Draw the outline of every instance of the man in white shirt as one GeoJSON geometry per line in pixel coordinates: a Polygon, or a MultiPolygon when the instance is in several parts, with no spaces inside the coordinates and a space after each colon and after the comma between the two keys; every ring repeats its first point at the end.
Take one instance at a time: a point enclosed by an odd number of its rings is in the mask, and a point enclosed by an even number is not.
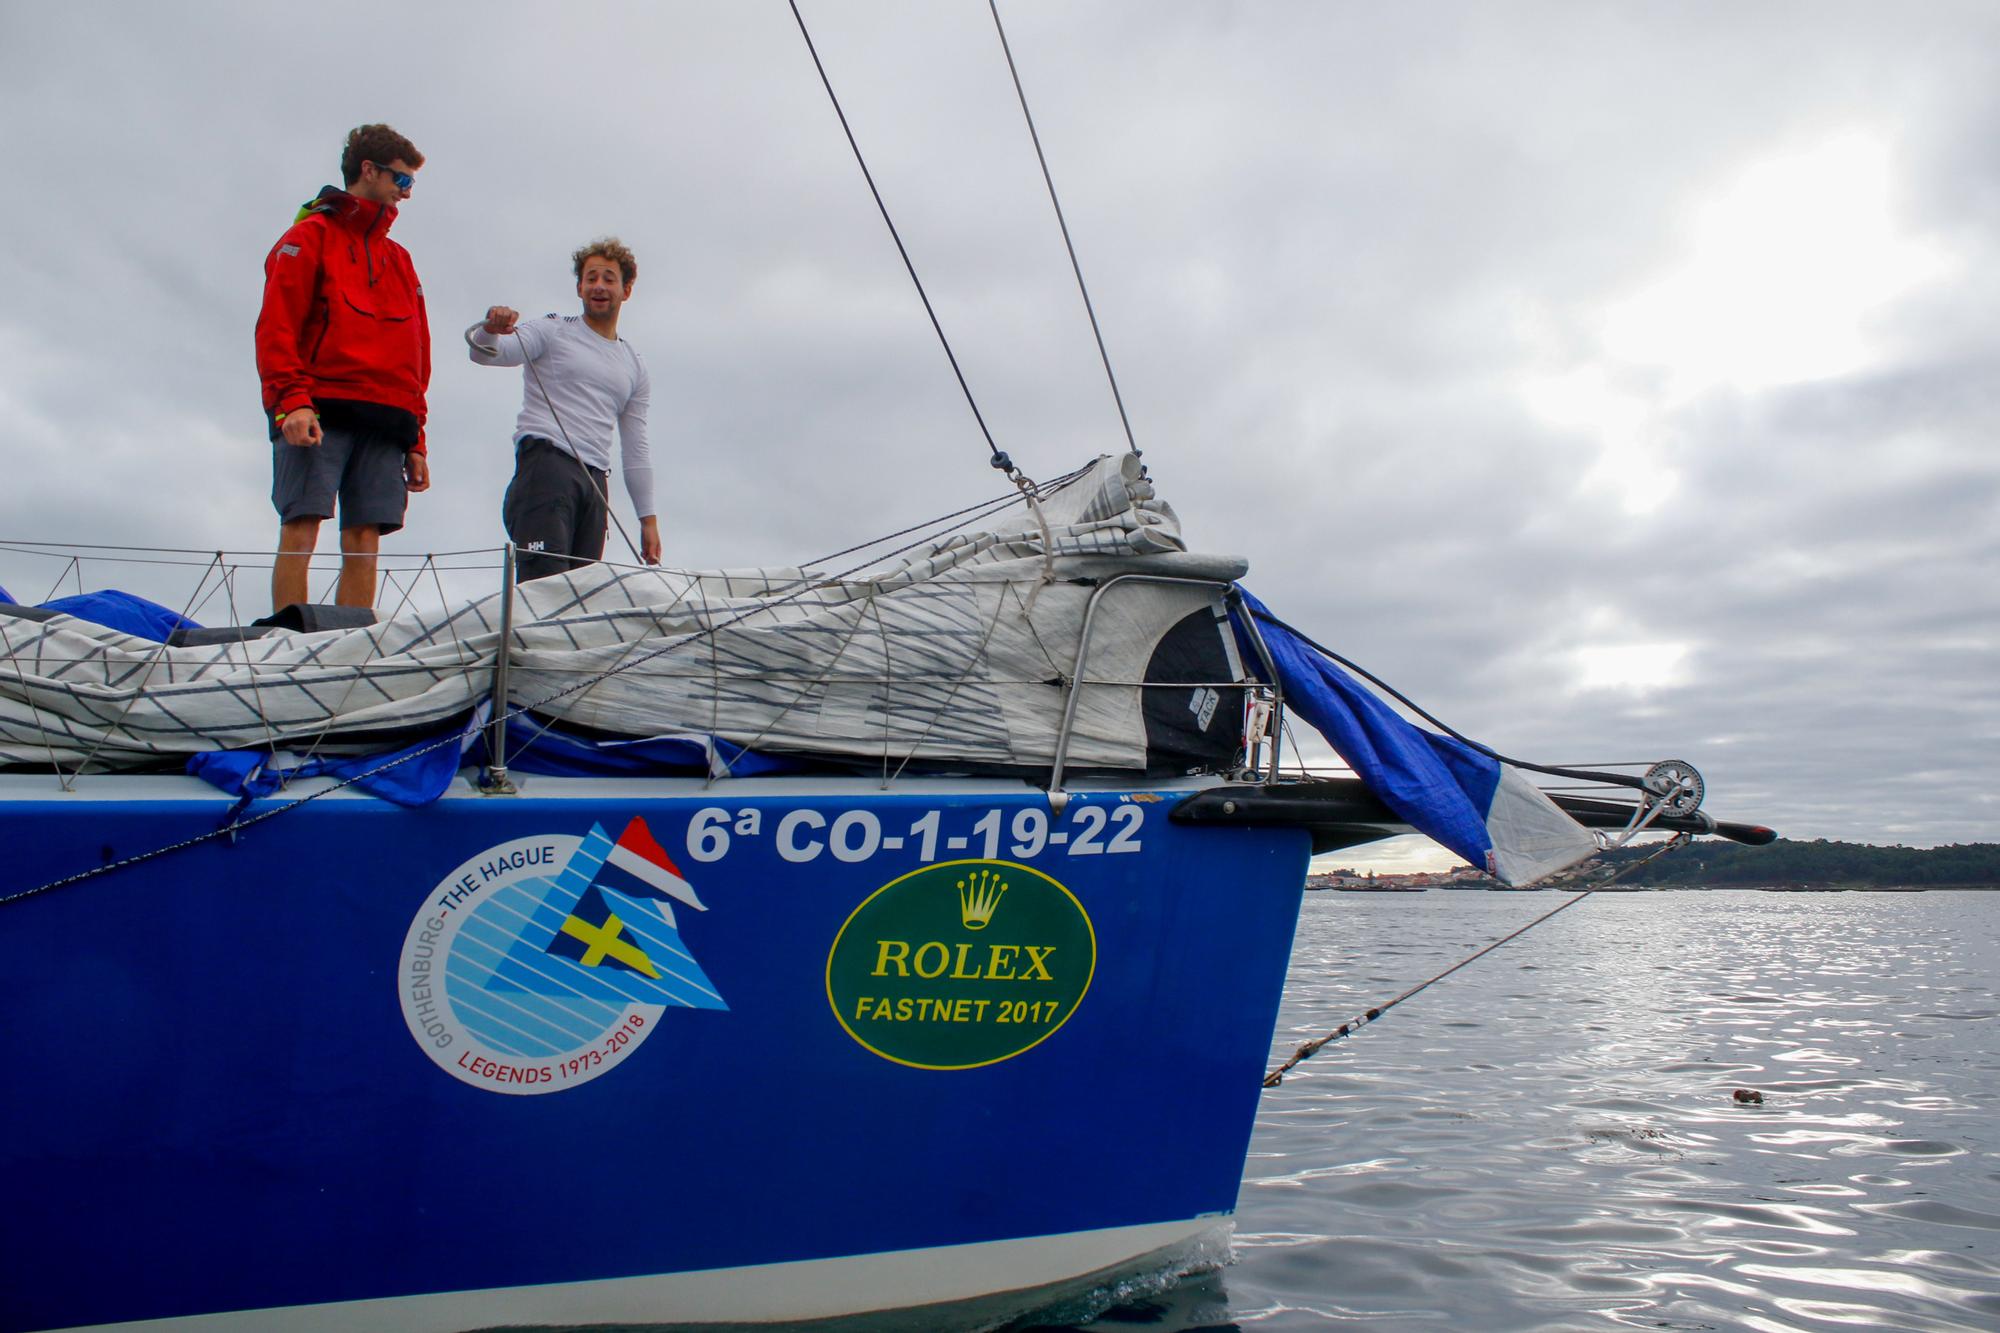
{"type": "Polygon", "coordinates": [[[524,402],[515,427],[516,470],[503,503],[504,524],[517,549],[517,574],[521,582],[573,569],[602,558],[609,515],[607,483],[614,427],[620,441],[625,484],[642,529],[640,556],[654,565],[662,558],[646,424],[651,382],[638,352],[616,334],[620,310],[632,292],[637,266],[633,253],[613,236],[592,241],[572,256],[582,317],[554,315],[522,325],[517,310],[491,306],[484,320],[465,332],[471,359],[479,365],[524,366],[524,402]]]}

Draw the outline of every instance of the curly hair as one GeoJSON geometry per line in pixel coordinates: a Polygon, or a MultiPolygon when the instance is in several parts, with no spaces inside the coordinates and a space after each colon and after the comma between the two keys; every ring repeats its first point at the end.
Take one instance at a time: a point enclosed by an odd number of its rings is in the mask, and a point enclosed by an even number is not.
{"type": "Polygon", "coordinates": [[[617,264],[621,272],[624,285],[629,288],[635,283],[638,266],[633,252],[614,236],[606,236],[594,240],[575,251],[572,258],[575,277],[580,283],[585,263],[592,257],[600,257],[617,264]]]}
{"type": "Polygon", "coordinates": [[[362,125],[351,130],[346,139],[341,158],[341,167],[344,184],[351,186],[361,178],[362,163],[371,161],[385,167],[393,161],[401,160],[414,170],[424,164],[424,156],[410,140],[388,125],[379,123],[362,125]]]}

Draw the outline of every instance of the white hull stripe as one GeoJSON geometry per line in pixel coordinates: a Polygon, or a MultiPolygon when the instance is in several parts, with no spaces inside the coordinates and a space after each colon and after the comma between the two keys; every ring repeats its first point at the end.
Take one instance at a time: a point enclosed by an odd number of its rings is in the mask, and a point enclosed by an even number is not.
{"type": "Polygon", "coordinates": [[[395,1329],[413,1333],[442,1333],[509,1325],[771,1323],[904,1310],[1059,1285],[1170,1250],[1228,1226],[1225,1218],[1211,1217],[1002,1241],[643,1277],[421,1295],[87,1326],[96,1330],[200,1330],[204,1333],[344,1333],[357,1328],[395,1329]]]}

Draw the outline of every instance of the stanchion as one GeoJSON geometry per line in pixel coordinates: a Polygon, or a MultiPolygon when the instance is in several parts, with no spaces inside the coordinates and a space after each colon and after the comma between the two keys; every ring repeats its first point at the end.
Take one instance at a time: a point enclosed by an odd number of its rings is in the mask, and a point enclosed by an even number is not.
{"type": "Polygon", "coordinates": [[[492,720],[488,729],[489,760],[481,787],[486,795],[512,795],[518,792],[509,778],[506,763],[506,738],[508,714],[508,671],[511,649],[512,611],[516,585],[515,547],[510,541],[502,549],[503,581],[499,641],[497,648],[491,708],[492,720]]]}

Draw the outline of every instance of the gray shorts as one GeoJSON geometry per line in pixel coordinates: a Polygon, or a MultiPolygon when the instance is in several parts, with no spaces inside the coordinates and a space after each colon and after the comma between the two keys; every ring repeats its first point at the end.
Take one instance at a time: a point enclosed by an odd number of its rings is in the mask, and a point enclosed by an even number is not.
{"type": "Polygon", "coordinates": [[[332,518],[337,496],[340,529],[375,527],[385,536],[403,527],[408,501],[403,444],[364,426],[323,422],[323,440],[318,446],[294,446],[279,439],[273,444],[274,466],[273,502],[283,523],[304,518],[332,518]]]}

